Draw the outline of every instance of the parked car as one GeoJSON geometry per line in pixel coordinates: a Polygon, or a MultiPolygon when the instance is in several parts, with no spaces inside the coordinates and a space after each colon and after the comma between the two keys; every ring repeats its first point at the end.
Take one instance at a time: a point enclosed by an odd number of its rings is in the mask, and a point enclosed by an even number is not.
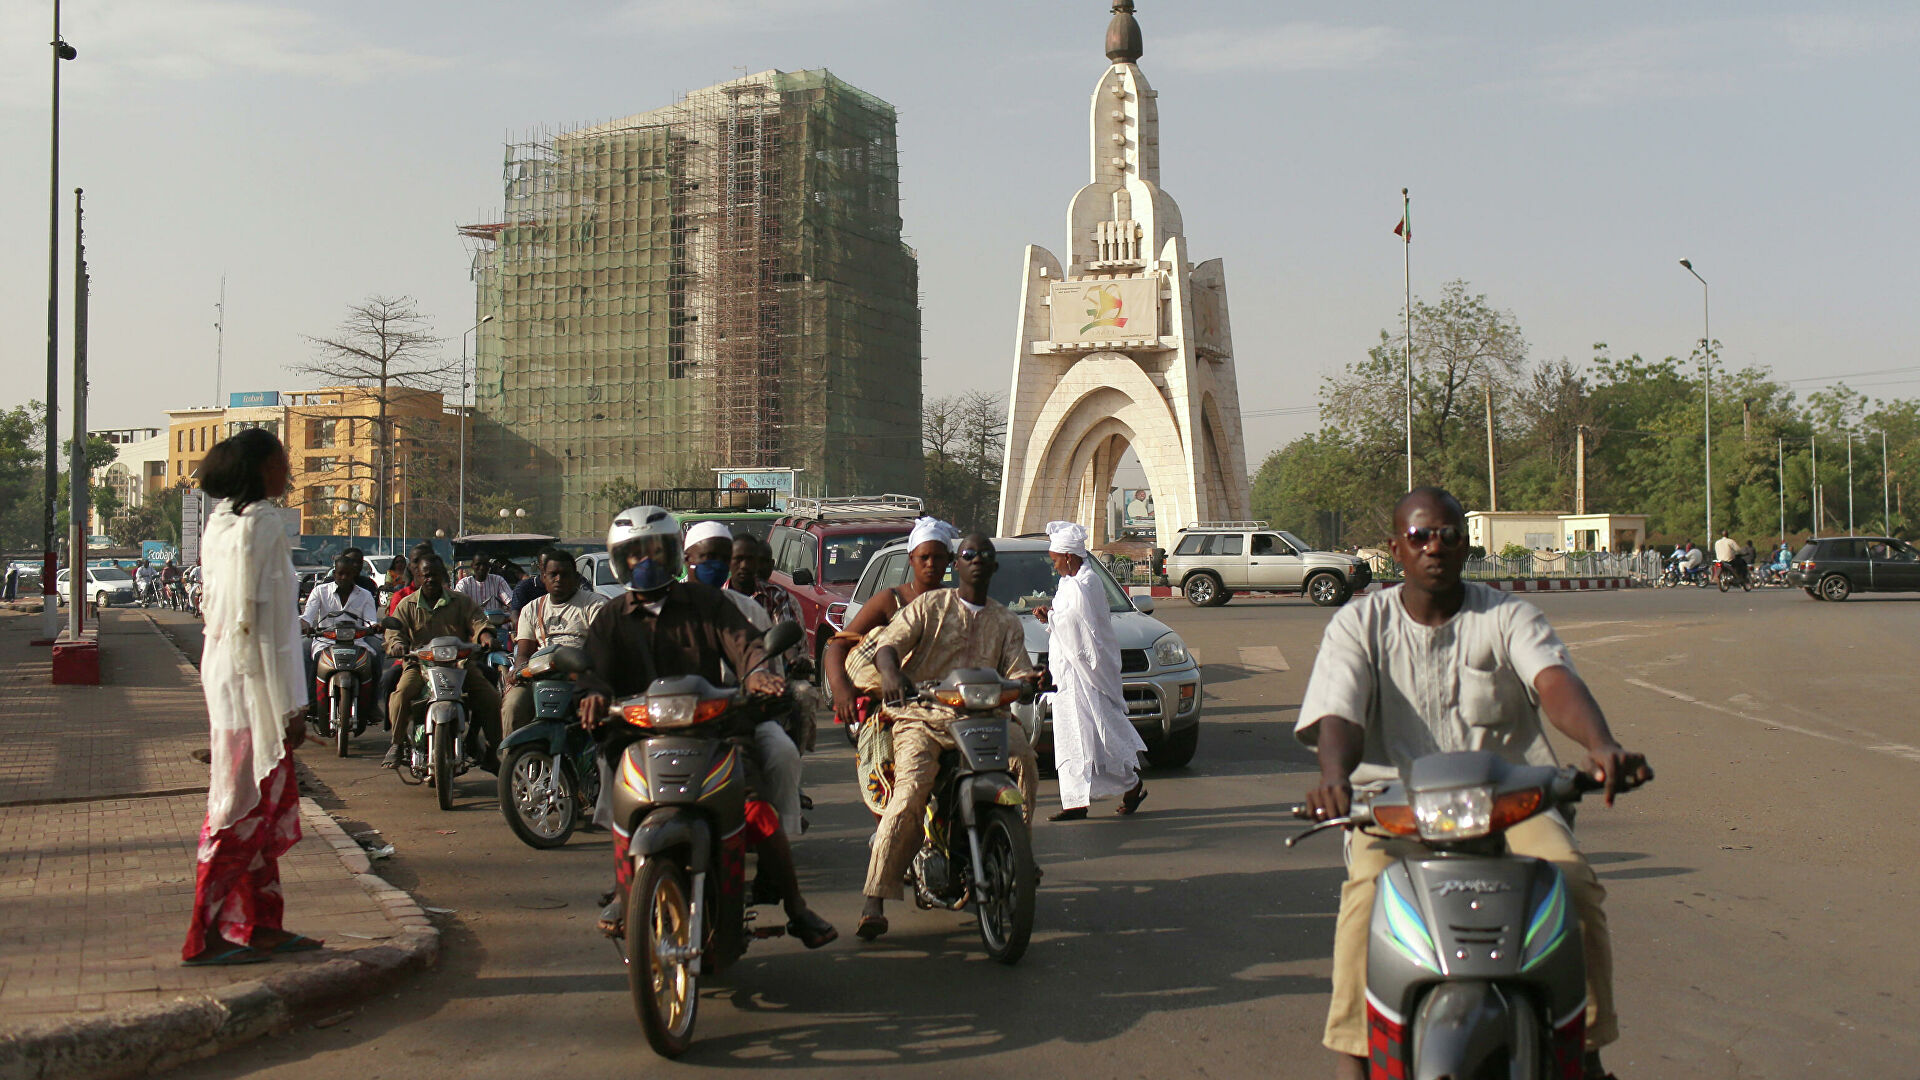
{"type": "MultiPolygon", "coordinates": [[[[1187,764],[1196,753],[1202,700],[1201,671],[1180,635],[1152,616],[1153,602],[1149,597],[1129,597],[1097,559],[1091,562],[1107,596],[1121,650],[1122,689],[1130,720],[1148,747],[1148,757],[1155,765],[1175,767],[1187,764]]],[[[1029,653],[1037,667],[1047,664],[1050,639],[1047,629],[1029,612],[1051,602],[1058,580],[1048,555],[1046,539],[994,539],[999,564],[989,594],[1021,616],[1029,653]]],[[[905,540],[895,540],[870,558],[848,601],[847,619],[879,591],[905,583],[910,575],[905,540]]],[[[1052,752],[1050,723],[1051,693],[1044,693],[1031,705],[1015,705],[1015,713],[1028,730],[1038,753],[1045,758],[1052,752]]]]}
{"type": "Polygon", "coordinates": [[[788,512],[768,532],[774,567],[771,579],[791,595],[807,635],[807,652],[819,661],[827,641],[844,625],[846,605],[875,553],[890,542],[906,537],[921,509],[921,500],[908,496],[886,495],[878,497],[815,499],[789,498],[788,512]]]}
{"type": "MultiPolygon", "coordinates": [[[[135,601],[135,586],[133,577],[125,571],[115,567],[98,567],[90,566],[86,568],[87,578],[84,591],[97,606],[130,605],[135,601]]],[[[56,582],[60,604],[66,603],[71,569],[61,569],[57,575],[56,582]]]]}
{"type": "Polygon", "coordinates": [[[1906,541],[1890,537],[1864,536],[1860,537],[1827,537],[1808,540],[1795,554],[1787,572],[1788,585],[1801,588],[1816,600],[1843,601],[1856,591],[1920,591],[1920,551],[1906,541]]]}
{"type": "Polygon", "coordinates": [[[1179,586],[1193,606],[1224,606],[1236,592],[1302,594],[1320,606],[1337,606],[1372,582],[1372,568],[1366,560],[1339,553],[1317,551],[1293,533],[1272,528],[1264,521],[1198,523],[1180,531],[1174,549],[1165,562],[1168,581],[1179,586]]]}

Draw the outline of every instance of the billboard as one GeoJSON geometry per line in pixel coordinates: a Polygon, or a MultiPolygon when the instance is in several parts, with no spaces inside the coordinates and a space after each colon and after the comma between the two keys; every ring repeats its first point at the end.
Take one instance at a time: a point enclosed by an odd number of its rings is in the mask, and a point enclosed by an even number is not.
{"type": "Polygon", "coordinates": [[[264,391],[262,392],[235,392],[230,394],[229,408],[246,408],[279,406],[280,393],[276,391],[264,391]]]}
{"type": "Polygon", "coordinates": [[[772,505],[774,509],[785,510],[787,500],[794,492],[796,473],[801,470],[787,469],[716,470],[718,487],[730,490],[763,490],[772,492],[772,505]]]}
{"type": "Polygon", "coordinates": [[[1112,342],[1141,339],[1156,339],[1160,336],[1159,315],[1159,277],[1152,276],[1140,278],[1097,279],[1055,282],[1050,285],[1050,340],[1059,344],[1112,342]]]}

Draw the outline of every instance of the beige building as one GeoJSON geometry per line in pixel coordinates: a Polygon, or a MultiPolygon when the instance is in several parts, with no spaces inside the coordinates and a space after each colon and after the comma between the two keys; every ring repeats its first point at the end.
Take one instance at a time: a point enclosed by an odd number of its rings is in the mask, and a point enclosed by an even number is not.
{"type": "MultiPolygon", "coordinates": [[[[124,509],[141,505],[149,495],[168,487],[169,441],[166,431],[160,428],[136,428],[92,431],[91,435],[104,439],[116,448],[114,461],[94,472],[93,484],[112,489],[124,509]]],[[[96,507],[90,531],[96,535],[107,533],[107,528],[96,507]]]]}
{"type": "Polygon", "coordinates": [[[1137,455],[1152,493],[1158,546],[1172,548],[1174,533],[1192,522],[1249,519],[1250,495],[1222,261],[1191,262],[1179,207],[1160,186],[1157,96],[1135,62],[1143,53],[1140,29],[1127,4],[1117,4],[1106,36],[1109,65],[1094,88],[1090,121],[1091,177],[1069,206],[1067,263],[1037,245],[1027,248],[1010,397],[999,521],[1001,535],[1035,533],[1057,518],[1086,525],[1096,546],[1109,542],[1106,506],[1116,468],[1128,448],[1137,455]]]}
{"type": "Polygon", "coordinates": [[[1646,515],[1604,514],[1569,514],[1553,512],[1501,511],[1472,511],[1467,514],[1468,543],[1495,555],[1512,543],[1537,551],[1589,551],[1628,552],[1640,549],[1646,538],[1646,515]]]}

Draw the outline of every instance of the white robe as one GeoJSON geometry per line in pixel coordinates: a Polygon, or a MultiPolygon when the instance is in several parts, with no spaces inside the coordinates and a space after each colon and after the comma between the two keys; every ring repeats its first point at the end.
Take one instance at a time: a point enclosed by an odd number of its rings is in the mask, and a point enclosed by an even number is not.
{"type": "Polygon", "coordinates": [[[1085,560],[1078,574],[1060,579],[1046,626],[1050,631],[1049,668],[1055,686],[1051,714],[1053,744],[1063,808],[1087,807],[1091,800],[1120,795],[1132,789],[1138,779],[1138,755],[1147,749],[1128,719],[1120,673],[1120,651],[1105,590],[1085,560]]]}
{"type": "Polygon", "coordinates": [[[241,818],[258,803],[261,783],[285,755],[285,716],[309,703],[298,617],[298,587],[284,531],[266,503],[255,503],[236,516],[224,500],[211,516],[200,544],[204,584],[203,610],[205,627],[201,675],[210,721],[209,833],[220,831],[241,818]]]}

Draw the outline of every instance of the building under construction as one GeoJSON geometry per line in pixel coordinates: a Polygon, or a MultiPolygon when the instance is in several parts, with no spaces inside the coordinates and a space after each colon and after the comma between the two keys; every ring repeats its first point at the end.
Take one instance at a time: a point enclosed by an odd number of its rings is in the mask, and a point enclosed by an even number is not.
{"type": "Polygon", "coordinates": [[[674,106],[598,125],[534,135],[505,149],[505,209],[497,222],[467,227],[477,292],[476,439],[480,469],[511,492],[542,525],[573,537],[600,533],[613,509],[607,487],[625,482],[641,489],[713,485],[713,469],[799,468],[799,487],[810,495],[921,491],[921,360],[916,258],[902,242],[894,107],[821,71],[760,73],[689,94],[674,106]]]}

